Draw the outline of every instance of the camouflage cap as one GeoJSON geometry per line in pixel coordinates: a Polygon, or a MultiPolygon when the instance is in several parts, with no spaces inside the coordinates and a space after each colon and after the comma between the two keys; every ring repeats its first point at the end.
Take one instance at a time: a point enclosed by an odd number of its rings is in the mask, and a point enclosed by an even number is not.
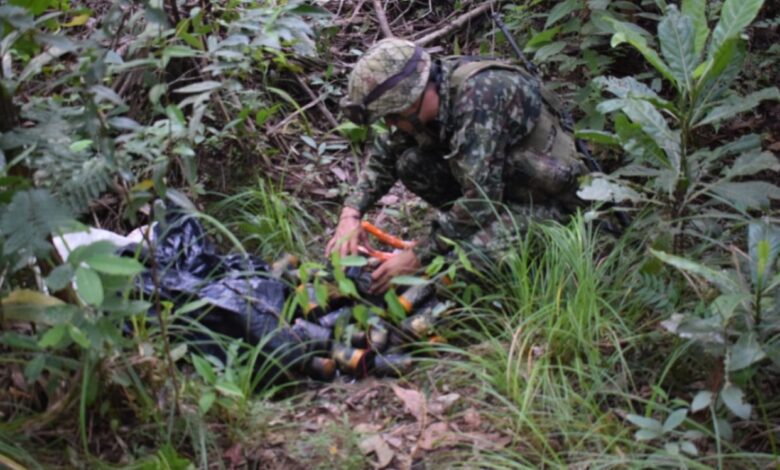
{"type": "MultiPolygon", "coordinates": [[[[363,103],[366,97],[379,85],[389,78],[403,71],[408,62],[415,54],[416,46],[413,42],[396,38],[389,38],[380,41],[370,48],[360,59],[356,64],[349,77],[347,96],[342,101],[342,106],[363,103]]],[[[431,66],[431,58],[429,54],[422,50],[416,66],[411,72],[379,97],[365,106],[369,116],[369,121],[374,121],[388,114],[400,112],[410,107],[423,92],[427,83],[431,66]]]]}

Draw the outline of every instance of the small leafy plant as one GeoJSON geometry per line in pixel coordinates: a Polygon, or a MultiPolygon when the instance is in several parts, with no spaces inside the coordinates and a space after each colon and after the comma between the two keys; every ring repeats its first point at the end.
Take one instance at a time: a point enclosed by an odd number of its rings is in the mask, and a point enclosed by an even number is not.
{"type": "MultiPolygon", "coordinates": [[[[746,43],[741,34],[759,13],[763,0],[725,0],[717,26],[710,32],[707,20],[707,3],[703,0],[685,0],[680,12],[675,5],[669,5],[658,26],[660,53],[650,45],[647,33],[632,24],[611,20],[614,30],[612,45],[631,44],[672,87],[661,91],[661,82],[656,80],[651,87],[633,77],[598,77],[595,82],[615,97],[598,105],[599,112],[614,115],[614,132],[580,131],[579,136],[600,143],[621,147],[630,162],[607,179],[597,177],[580,193],[585,199],[644,202],[661,209],[664,230],[671,224],[679,243],[682,235],[709,236],[712,225],[701,222],[705,218],[722,217],[721,206],[726,205],[741,213],[768,208],[771,199],[780,199],[780,188],[768,181],[743,181],[762,172],[780,170],[780,164],[775,156],[762,150],[759,135],[750,134],[711,149],[705,140],[704,130],[757,107],[761,101],[780,99],[778,87],[771,87],[742,96],[734,89],[746,56],[746,43]],[[647,181],[644,185],[632,183],[638,178],[647,181]],[[686,224],[689,219],[698,219],[699,224],[686,224]]],[[[647,221],[656,225],[657,220],[651,217],[647,221]]]]}
{"type": "Polygon", "coordinates": [[[750,419],[752,406],[745,401],[744,387],[760,373],[776,373],[780,363],[780,274],[777,263],[780,252],[780,227],[763,222],[752,222],[748,228],[748,254],[732,248],[733,267],[719,270],[685,258],[658,251],[652,251],[660,260],[696,278],[702,278],[717,289],[718,295],[712,300],[701,300],[705,304],[702,315],[692,313],[676,314],[663,323],[668,330],[695,343],[721,363],[727,379],[719,384],[717,390],[703,390],[693,400],[691,411],[696,412],[709,408],[714,415],[718,402],[722,404],[736,416],[743,419],[750,419]]]}

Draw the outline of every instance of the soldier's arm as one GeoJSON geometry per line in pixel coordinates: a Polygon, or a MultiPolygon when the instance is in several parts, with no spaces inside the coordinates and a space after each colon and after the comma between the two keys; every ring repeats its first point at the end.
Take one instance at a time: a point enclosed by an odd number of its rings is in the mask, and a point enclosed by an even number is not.
{"type": "Polygon", "coordinates": [[[453,111],[457,130],[451,142],[452,153],[447,156],[454,175],[461,186],[462,196],[455,201],[450,211],[438,214],[432,226],[430,235],[419,243],[414,250],[421,262],[428,262],[434,255],[448,251],[450,247],[439,238],[444,237],[458,241],[466,240],[481,228],[486,227],[497,213],[493,201],[501,200],[504,187],[503,172],[507,147],[516,138],[518,113],[524,112],[517,106],[523,102],[517,98],[517,93],[522,93],[521,85],[514,80],[512,72],[489,70],[467,80],[455,99],[453,111]]]}
{"type": "Polygon", "coordinates": [[[397,180],[396,163],[397,155],[410,144],[395,132],[393,135],[384,134],[376,137],[368,156],[366,164],[359,176],[358,182],[355,188],[344,202],[344,206],[355,209],[362,214],[371,209],[378,199],[387,193],[397,180]]]}

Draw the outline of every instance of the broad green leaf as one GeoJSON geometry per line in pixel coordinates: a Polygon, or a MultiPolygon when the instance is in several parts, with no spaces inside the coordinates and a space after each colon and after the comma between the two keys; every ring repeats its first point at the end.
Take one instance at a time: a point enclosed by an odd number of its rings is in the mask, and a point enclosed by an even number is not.
{"type": "Polygon", "coordinates": [[[640,429],[633,435],[637,441],[647,441],[655,439],[661,437],[661,433],[657,431],[650,429],[640,429]]]}
{"type": "Polygon", "coordinates": [[[91,342],[83,331],[77,327],[73,325],[68,325],[68,332],[70,337],[73,341],[84,349],[89,349],[91,346],[91,342]]]}
{"type": "Polygon", "coordinates": [[[780,100],[780,90],[775,86],[770,88],[766,88],[743,97],[736,97],[723,104],[712,109],[702,120],[695,124],[695,127],[711,124],[734,117],[738,114],[751,110],[759,105],[762,101],[769,100],[780,100]]]}
{"type": "Polygon", "coordinates": [[[207,299],[197,299],[199,300],[192,301],[185,304],[175,310],[175,315],[183,315],[197,310],[210,305],[210,301],[207,299]]]}
{"type": "Polygon", "coordinates": [[[577,138],[604,145],[609,145],[620,146],[621,142],[617,135],[607,132],[588,129],[576,131],[575,135],[577,138]]]}
{"type": "Polygon", "coordinates": [[[655,419],[646,417],[639,415],[633,414],[629,414],[625,417],[628,421],[640,428],[655,431],[661,433],[663,429],[661,422],[655,419]]]}
{"type": "Polygon", "coordinates": [[[91,243],[88,245],[83,245],[76,248],[68,255],[68,262],[74,266],[78,266],[87,259],[102,254],[113,254],[117,249],[116,245],[108,241],[103,240],[91,243]]]}
{"type": "Polygon", "coordinates": [[[162,53],[162,65],[165,66],[167,65],[171,58],[175,58],[194,57],[198,56],[200,52],[194,49],[185,46],[179,45],[172,45],[165,48],[162,53]]]}
{"type": "Polygon", "coordinates": [[[56,324],[48,313],[51,307],[65,305],[60,299],[50,296],[38,291],[26,289],[18,289],[11,292],[5,297],[2,300],[3,315],[6,320],[10,320],[46,324],[56,324]]]}
{"type": "Polygon", "coordinates": [[[697,84],[697,97],[693,108],[694,112],[690,122],[696,123],[701,120],[719,100],[723,98],[731,85],[742,71],[742,67],[747,53],[745,42],[738,38],[727,41],[716,56],[702,64],[697,70],[697,74],[701,74],[697,84]]]}
{"type": "Polygon", "coordinates": [[[200,397],[198,401],[198,407],[200,412],[204,415],[208,413],[211,408],[217,397],[216,393],[210,389],[200,397]]]}
{"type": "Polygon", "coordinates": [[[133,258],[124,257],[112,254],[106,254],[100,253],[83,260],[96,271],[102,273],[112,275],[133,276],[144,271],[145,267],[139,262],[133,258]]]}
{"type": "Polygon", "coordinates": [[[143,126],[133,119],[122,116],[109,118],[107,122],[113,129],[133,131],[143,129],[143,126]]]}
{"type": "Polygon", "coordinates": [[[675,78],[675,82],[679,91],[684,94],[690,94],[693,90],[693,74],[699,62],[695,50],[693,21],[689,17],[679,14],[675,6],[671,5],[668,12],[658,26],[658,32],[662,54],[669,66],[670,72],[675,78]]]}
{"type": "Polygon", "coordinates": [[[199,355],[193,354],[191,357],[193,365],[200,376],[207,384],[211,385],[215,384],[217,380],[217,376],[212,365],[205,359],[199,355]]]}
{"type": "Polygon", "coordinates": [[[76,289],[80,297],[87,303],[91,305],[98,306],[102,304],[104,299],[104,295],[102,283],[100,277],[93,269],[83,266],[79,266],[76,270],[75,275],[76,289]]]}
{"type": "Polygon", "coordinates": [[[722,45],[729,39],[739,36],[744,29],[755,19],[765,0],[725,0],[720,13],[720,19],[712,33],[712,41],[710,47],[710,57],[714,56],[719,50],[722,45]]]}
{"type": "Polygon", "coordinates": [[[406,312],[404,308],[401,304],[399,300],[397,295],[393,289],[389,289],[384,296],[384,300],[388,308],[388,313],[391,319],[394,323],[399,324],[406,318],[406,312]]]}
{"type": "Polygon", "coordinates": [[[707,21],[706,12],[706,0],[682,0],[682,13],[690,18],[693,22],[695,34],[695,51],[698,57],[703,51],[710,33],[707,21]]]}
{"type": "Polygon", "coordinates": [[[732,372],[743,369],[765,358],[766,355],[757,340],[755,333],[750,332],[742,334],[737,342],[730,349],[726,357],[727,371],[732,372]]]}
{"type": "Polygon", "coordinates": [[[351,255],[341,257],[340,264],[343,267],[362,267],[367,265],[368,261],[364,256],[351,255]]]}
{"type": "Polygon", "coordinates": [[[675,442],[668,442],[664,444],[664,450],[671,455],[672,455],[676,456],[680,454],[680,445],[675,442]]]}
{"type": "Polygon", "coordinates": [[[46,354],[36,354],[25,366],[24,370],[24,374],[26,379],[31,382],[35,382],[39,378],[45,367],[46,363],[46,354]]]}
{"type": "Polygon", "coordinates": [[[691,407],[691,412],[695,413],[709,407],[712,402],[714,395],[712,391],[704,390],[697,393],[692,402],[691,407]]]}
{"type": "Polygon", "coordinates": [[[103,100],[106,100],[118,106],[124,105],[123,99],[112,89],[102,85],[95,85],[90,88],[90,91],[95,94],[97,104],[103,100]]]}
{"type": "Polygon", "coordinates": [[[667,433],[675,429],[687,418],[688,410],[683,408],[675,411],[668,416],[663,425],[663,433],[667,433]]]}
{"type": "Polygon", "coordinates": [[[737,293],[727,293],[719,296],[709,305],[709,310],[712,314],[720,317],[722,323],[725,324],[735,315],[737,308],[741,305],[749,305],[753,297],[750,292],[739,292],[737,293]]]}
{"type": "Polygon", "coordinates": [[[710,188],[709,192],[712,196],[717,197],[730,204],[742,211],[750,209],[760,209],[769,207],[771,200],[776,200],[780,199],[780,188],[770,183],[762,181],[751,181],[747,182],[726,182],[717,184],[710,188]]]}
{"type": "Polygon", "coordinates": [[[642,100],[629,98],[620,100],[611,100],[601,103],[597,109],[602,112],[611,109],[618,109],[627,115],[631,121],[641,126],[642,130],[655,140],[664,152],[668,166],[678,175],[681,169],[681,141],[679,131],[672,131],[661,113],[649,102],[642,100]]]}
{"type": "Polygon", "coordinates": [[[527,52],[532,50],[553,40],[557,34],[561,30],[561,26],[557,26],[557,27],[546,29],[538,33],[533,36],[527,41],[525,45],[525,49],[527,52]]]}
{"type": "Polygon", "coordinates": [[[432,277],[439,273],[443,268],[446,262],[445,258],[442,256],[436,256],[430,263],[426,268],[425,273],[427,276],[432,277]]]}
{"type": "Polygon", "coordinates": [[[736,177],[746,176],[750,176],[763,171],[771,171],[776,172],[780,171],[780,161],[777,156],[769,152],[751,152],[740,155],[731,166],[723,169],[724,178],[732,179],[736,177]]]}
{"type": "Polygon", "coordinates": [[[45,348],[50,347],[54,347],[60,344],[66,333],[68,325],[58,325],[49,329],[43,336],[38,343],[39,346],[45,348]]]}
{"type": "Polygon", "coordinates": [[[365,305],[359,304],[352,309],[352,313],[353,317],[357,323],[361,328],[366,328],[368,324],[368,310],[365,305]]]}
{"type": "Polygon", "coordinates": [[[552,43],[544,45],[537,50],[534,55],[534,62],[538,63],[542,63],[551,57],[563,51],[568,44],[564,41],[557,41],[552,43]]]}
{"type": "Polygon", "coordinates": [[[304,4],[300,4],[292,8],[287,11],[288,14],[304,15],[309,16],[326,16],[330,17],[334,14],[323,8],[317,6],[304,4]]]}
{"type": "Polygon", "coordinates": [[[68,148],[72,153],[78,153],[85,150],[89,148],[93,145],[93,141],[89,139],[82,140],[76,141],[70,144],[68,148]]]}
{"type": "Polygon", "coordinates": [[[733,430],[729,422],[724,418],[718,418],[714,421],[717,423],[717,427],[721,438],[727,441],[733,441],[733,430]]]}
{"type": "Polygon", "coordinates": [[[546,22],[544,26],[544,30],[550,27],[566,16],[575,11],[582,8],[582,4],[580,0],[566,0],[562,2],[556,2],[555,6],[549,11],[546,22]]]}
{"type": "Polygon", "coordinates": [[[215,389],[221,394],[227,397],[237,398],[241,399],[244,398],[244,394],[240,388],[235,384],[231,382],[224,381],[220,381],[215,385],[215,389]]]}
{"type": "Polygon", "coordinates": [[[391,280],[391,284],[397,285],[408,286],[413,286],[426,285],[430,283],[430,280],[415,276],[401,275],[403,276],[396,276],[391,280]]]}
{"type": "Polygon", "coordinates": [[[688,441],[684,441],[680,443],[680,447],[682,451],[683,452],[689,455],[694,457],[699,455],[699,452],[696,446],[692,442],[688,441]]]}
{"type": "Polygon", "coordinates": [[[646,39],[628,25],[612,18],[607,18],[612,24],[615,31],[610,44],[613,48],[625,42],[627,42],[639,51],[645,58],[654,67],[669,81],[675,83],[675,78],[668,66],[661,58],[655,50],[648,46],[646,39]]]}
{"type": "Polygon", "coordinates": [[[605,77],[596,77],[593,82],[620,98],[635,98],[647,100],[659,107],[667,109],[673,110],[673,105],[666,100],[662,98],[653,90],[648,86],[631,76],[618,78],[616,77],[609,76],[605,77]]]}
{"type": "Polygon", "coordinates": [[[740,290],[738,284],[723,271],[718,271],[691,260],[650,248],[651,253],[665,263],[670,265],[676,268],[702,277],[719,288],[724,293],[729,293],[740,290]]]}
{"type": "Polygon", "coordinates": [[[723,389],[720,394],[724,404],[737,416],[743,419],[749,419],[751,414],[752,406],[744,402],[744,393],[742,389],[737,386],[732,384],[728,384],[723,389]]]}
{"type": "Polygon", "coordinates": [[[751,268],[752,280],[754,288],[758,288],[759,284],[765,286],[765,281],[771,276],[773,267],[780,251],[780,228],[776,226],[763,222],[752,222],[748,228],[748,250],[751,261],[751,268]]]}
{"type": "Polygon", "coordinates": [[[647,162],[656,167],[662,165],[668,168],[668,160],[663,150],[655,140],[643,130],[641,125],[633,123],[623,114],[618,114],[614,120],[615,131],[619,138],[622,146],[626,153],[634,162],[639,164],[647,162]]]}
{"type": "Polygon", "coordinates": [[[20,83],[26,82],[43,70],[43,68],[53,61],[57,61],[64,54],[71,52],[68,48],[55,47],[47,48],[47,50],[30,60],[20,74],[17,81],[20,83]]]}
{"type": "Polygon", "coordinates": [[[190,94],[202,93],[211,91],[221,87],[223,83],[216,81],[202,81],[174,90],[175,93],[190,94]]]}
{"type": "Polygon", "coordinates": [[[642,200],[641,195],[629,187],[618,184],[605,178],[593,177],[577,191],[577,196],[584,200],[591,201],[597,201],[617,203],[626,201],[637,202],[642,200]]]}

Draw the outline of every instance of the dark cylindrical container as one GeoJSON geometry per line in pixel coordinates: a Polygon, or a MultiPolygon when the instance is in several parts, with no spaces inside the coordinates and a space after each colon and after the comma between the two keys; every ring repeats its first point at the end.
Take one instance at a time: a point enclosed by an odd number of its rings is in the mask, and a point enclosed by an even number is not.
{"type": "Polygon", "coordinates": [[[339,321],[342,321],[344,325],[348,324],[352,318],[352,307],[343,307],[328,313],[319,318],[318,322],[321,326],[333,329],[339,321]]]}
{"type": "Polygon", "coordinates": [[[332,330],[328,328],[319,325],[299,318],[295,320],[292,330],[299,335],[309,352],[326,352],[330,350],[330,345],[332,330]]]}
{"type": "Polygon", "coordinates": [[[306,371],[309,376],[317,380],[330,382],[335,378],[336,374],[337,366],[334,359],[315,356],[311,358],[306,367],[306,371]]]}
{"type": "Polygon", "coordinates": [[[367,332],[363,330],[355,329],[352,333],[350,337],[350,343],[353,348],[364,349],[368,347],[368,337],[367,332]]]}
{"type": "Polygon", "coordinates": [[[379,377],[383,377],[387,376],[392,377],[399,377],[408,373],[412,370],[413,362],[411,355],[407,354],[397,354],[377,354],[374,360],[374,367],[372,370],[372,374],[379,377]]]}
{"type": "Polygon", "coordinates": [[[435,324],[435,318],[430,310],[426,309],[405,319],[402,324],[402,329],[406,332],[415,336],[418,338],[423,338],[433,331],[435,324]]]}
{"type": "Polygon", "coordinates": [[[432,296],[435,290],[433,283],[427,283],[420,285],[412,286],[402,293],[398,298],[399,302],[408,314],[421,305],[432,296]]]}
{"type": "Polygon", "coordinates": [[[371,356],[367,350],[354,348],[341,344],[334,344],[332,351],[332,356],[338,365],[339,369],[345,373],[357,377],[364,377],[371,368],[371,356]]]}
{"type": "Polygon", "coordinates": [[[382,322],[370,326],[368,334],[368,342],[371,349],[378,352],[384,352],[388,345],[390,333],[388,327],[382,322]]]}

